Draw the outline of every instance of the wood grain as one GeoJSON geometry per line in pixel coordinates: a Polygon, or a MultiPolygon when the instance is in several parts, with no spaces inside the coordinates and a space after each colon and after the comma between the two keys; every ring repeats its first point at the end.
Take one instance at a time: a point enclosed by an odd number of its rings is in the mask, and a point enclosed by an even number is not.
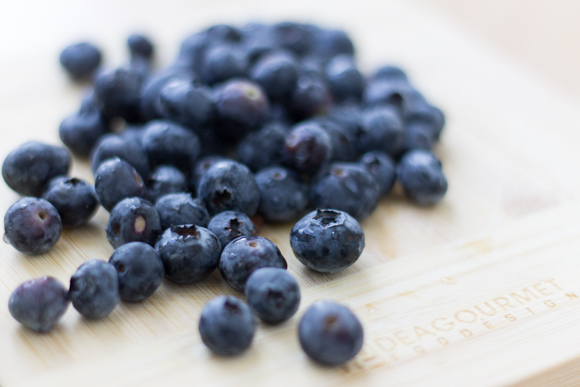
{"type": "MultiPolygon", "coordinates": [[[[307,271],[293,257],[287,240],[291,225],[264,226],[262,234],[278,244],[302,287],[304,300],[297,316],[316,299],[331,298],[353,307],[364,323],[366,336],[364,350],[355,360],[341,368],[322,368],[310,362],[300,350],[296,336],[297,317],[276,328],[260,326],[253,347],[240,358],[222,359],[211,355],[200,341],[196,326],[202,304],[217,294],[230,293],[217,272],[201,285],[179,286],[167,283],[144,304],[122,304],[103,321],[85,321],[71,308],[52,333],[39,336],[19,327],[4,307],[0,309],[0,385],[192,385],[330,385],[343,384],[485,386],[492,385],[577,385],[580,360],[578,257],[580,250],[580,179],[576,178],[580,157],[580,111],[576,103],[561,96],[530,74],[427,8],[399,1],[360,1],[342,7],[331,1],[281,3],[261,1],[188,3],[181,1],[64,1],[55,6],[39,2],[11,3],[0,17],[0,45],[5,50],[0,66],[0,121],[2,125],[1,157],[28,138],[58,143],[57,127],[63,116],[75,110],[83,89],[69,84],[55,62],[60,47],[79,37],[91,37],[106,49],[108,62],[113,65],[124,61],[122,39],[131,31],[142,28],[158,39],[161,63],[168,63],[175,54],[177,43],[186,33],[217,21],[305,19],[332,26],[344,26],[357,41],[361,66],[367,71],[383,63],[397,63],[408,69],[411,80],[448,114],[448,123],[438,149],[451,186],[443,202],[432,208],[415,207],[395,191],[363,225],[368,244],[358,263],[341,273],[325,276],[307,271]]],[[[30,259],[6,245],[0,246],[0,299],[6,302],[13,288],[28,278],[49,274],[66,283],[79,264],[90,258],[108,259],[112,251],[103,233],[108,214],[101,210],[88,227],[66,232],[51,253],[30,259]]],[[[19,197],[1,184],[0,208],[3,212],[19,197]]],[[[74,174],[92,180],[88,164],[75,159],[74,174]]]]}

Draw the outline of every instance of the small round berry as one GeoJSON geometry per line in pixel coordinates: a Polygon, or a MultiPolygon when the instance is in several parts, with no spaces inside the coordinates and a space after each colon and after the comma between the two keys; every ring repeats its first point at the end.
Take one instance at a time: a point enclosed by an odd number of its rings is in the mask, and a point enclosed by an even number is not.
{"type": "Polygon", "coordinates": [[[149,38],[143,35],[139,34],[133,34],[128,37],[127,41],[127,45],[130,51],[132,57],[141,57],[150,60],[152,57],[154,52],[154,48],[152,43],[149,38]]]}
{"type": "Polygon", "coordinates": [[[73,306],[79,313],[88,318],[95,319],[102,318],[108,315],[116,307],[120,300],[117,271],[113,265],[105,261],[94,259],[82,264],[72,276],[70,282],[70,288],[68,292],[67,298],[72,301],[73,306]]]}
{"type": "Polygon", "coordinates": [[[329,161],[332,154],[332,147],[329,135],[316,123],[310,122],[309,123],[299,124],[294,127],[288,134],[285,141],[284,152],[284,159],[287,164],[300,172],[311,173],[317,172],[323,164],[329,161]]]}
{"type": "Polygon", "coordinates": [[[243,213],[238,211],[225,211],[217,214],[210,220],[207,228],[217,236],[220,241],[222,249],[232,241],[241,236],[257,236],[257,231],[253,223],[249,217],[243,213]]]}
{"type": "Polygon", "coordinates": [[[77,178],[71,178],[64,176],[59,176],[50,181],[42,197],[47,200],[56,208],[60,215],[63,227],[68,228],[73,228],[78,227],[87,223],[97,210],[99,203],[93,187],[85,181],[77,178]]]}
{"type": "Polygon", "coordinates": [[[138,172],[128,163],[118,158],[114,158],[106,161],[101,164],[95,173],[95,191],[101,205],[109,212],[122,200],[128,197],[142,196],[144,189],[144,183],[138,172]]]}
{"type": "Polygon", "coordinates": [[[447,180],[442,170],[441,163],[430,151],[424,150],[413,150],[404,155],[397,166],[397,178],[403,188],[405,194],[415,202],[422,205],[431,205],[440,201],[446,193],[448,186],[447,180]]]}
{"type": "Polygon", "coordinates": [[[101,63],[102,57],[100,50],[93,44],[85,42],[80,42],[67,47],[60,53],[60,63],[72,78],[76,80],[80,80],[89,79],[97,69],[101,63]]]}
{"type": "Polygon", "coordinates": [[[130,242],[143,242],[150,245],[154,245],[162,231],[158,212],[151,202],[141,198],[135,197],[123,199],[112,209],[106,230],[107,238],[112,246],[115,248],[130,242]]]}

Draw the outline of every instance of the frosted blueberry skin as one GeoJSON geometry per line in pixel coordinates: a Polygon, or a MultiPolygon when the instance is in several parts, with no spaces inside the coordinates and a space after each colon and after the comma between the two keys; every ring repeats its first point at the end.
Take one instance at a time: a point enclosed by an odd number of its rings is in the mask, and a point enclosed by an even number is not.
{"type": "Polygon", "coordinates": [[[48,251],[56,244],[60,237],[62,229],[62,224],[60,216],[56,208],[49,202],[43,199],[31,197],[26,197],[19,200],[10,207],[6,213],[4,219],[4,240],[22,253],[32,255],[44,253],[48,251]]]}
{"type": "Polygon", "coordinates": [[[400,117],[398,111],[394,108],[386,106],[379,106],[367,109],[362,114],[358,132],[357,134],[358,140],[358,146],[361,154],[373,150],[380,150],[385,152],[392,156],[397,155],[403,146],[404,138],[405,134],[403,121],[400,117]]]}
{"type": "Polygon", "coordinates": [[[447,180],[442,170],[441,162],[430,151],[417,149],[407,153],[402,157],[397,166],[397,178],[407,196],[416,203],[423,205],[432,205],[440,201],[446,193],[448,186],[447,180]]]}
{"type": "Polygon", "coordinates": [[[122,300],[129,302],[139,302],[149,297],[158,289],[162,282],[164,277],[164,266],[159,256],[153,247],[147,244],[140,242],[132,242],[119,247],[110,257],[109,261],[116,269],[118,276],[119,293],[122,300]]]}
{"type": "Polygon", "coordinates": [[[369,216],[375,209],[378,205],[379,193],[379,189],[374,179],[364,166],[358,163],[352,163],[336,162],[329,165],[329,168],[319,175],[312,183],[310,188],[309,197],[312,206],[316,208],[331,208],[347,212],[358,220],[362,220],[369,216]]]}
{"type": "Polygon", "coordinates": [[[210,89],[196,81],[179,80],[170,83],[161,89],[159,100],[159,105],[164,117],[192,129],[197,132],[204,130],[207,126],[212,124],[215,119],[215,102],[210,89]]]}
{"type": "Polygon", "coordinates": [[[122,67],[100,73],[95,80],[95,98],[100,109],[106,116],[123,118],[126,122],[141,122],[140,110],[141,92],[144,81],[144,74],[140,69],[130,66],[128,67],[122,67]]]}
{"type": "Polygon", "coordinates": [[[173,226],[166,230],[159,239],[155,247],[164,265],[166,278],[177,283],[189,283],[201,281],[211,274],[217,267],[220,259],[221,247],[219,240],[212,232],[205,228],[190,224],[173,226]]]}
{"type": "Polygon", "coordinates": [[[257,236],[242,236],[229,243],[223,250],[219,264],[220,271],[222,276],[231,288],[239,292],[243,292],[248,277],[256,270],[263,267],[275,267],[287,269],[287,262],[276,245],[268,239],[257,236]]]}
{"type": "Polygon", "coordinates": [[[338,55],[331,59],[327,64],[325,68],[325,76],[335,101],[342,101],[346,100],[353,101],[360,101],[364,85],[364,79],[361,73],[356,66],[353,57],[348,55],[338,55]]]}
{"type": "Polygon", "coordinates": [[[100,50],[93,44],[86,42],[80,42],[66,47],[61,53],[59,59],[62,66],[74,80],[82,80],[89,79],[97,69],[101,63],[102,57],[100,50]]]}
{"type": "Polygon", "coordinates": [[[160,220],[158,212],[151,202],[141,198],[135,197],[122,200],[112,209],[106,230],[107,238],[112,246],[116,248],[130,242],[143,242],[153,246],[156,242],[158,237],[162,231],[160,220]]]}
{"type": "Polygon", "coordinates": [[[298,335],[301,346],[307,355],[313,360],[321,364],[331,366],[338,366],[345,363],[355,357],[361,350],[364,340],[364,333],[362,325],[356,316],[346,307],[335,302],[323,300],[315,302],[303,315],[298,326],[298,335]]]}
{"type": "Polygon", "coordinates": [[[270,99],[275,100],[280,100],[289,96],[296,86],[298,75],[298,69],[299,65],[296,59],[291,53],[284,50],[278,50],[263,55],[257,61],[250,70],[250,77],[262,87],[270,99]]]}
{"type": "Polygon", "coordinates": [[[282,155],[286,134],[286,129],[283,125],[276,123],[265,124],[263,128],[256,132],[250,133],[239,142],[236,151],[237,155],[240,162],[248,166],[252,170],[256,171],[269,166],[282,163],[282,155]]]}
{"type": "Polygon", "coordinates": [[[67,175],[71,165],[72,159],[68,151],[63,148],[42,143],[35,141],[28,141],[9,153],[2,166],[2,174],[5,181],[8,186],[19,194],[26,196],[41,196],[44,189],[49,180],[60,175],[67,175]]]}
{"type": "Polygon", "coordinates": [[[64,118],[59,127],[59,136],[62,142],[76,155],[85,158],[89,157],[93,148],[99,139],[110,130],[107,123],[98,111],[93,111],[82,114],[76,113],[64,118]]]}
{"type": "Polygon", "coordinates": [[[379,189],[379,196],[382,197],[388,194],[393,188],[396,178],[396,165],[393,159],[387,154],[381,151],[371,151],[364,154],[359,161],[373,177],[379,189]]]}
{"type": "Polygon", "coordinates": [[[203,227],[206,227],[209,221],[209,215],[203,203],[198,199],[193,199],[190,193],[174,193],[163,196],[156,202],[155,207],[159,213],[162,229],[166,230],[169,227],[187,224],[192,224],[203,227]]]}
{"type": "Polygon", "coordinates": [[[147,179],[147,181],[143,197],[154,203],[163,196],[172,193],[187,192],[187,178],[180,170],[173,166],[169,165],[160,165],[154,169],[147,179]]]}
{"type": "Polygon", "coordinates": [[[76,178],[71,178],[64,176],[59,176],[50,181],[42,197],[49,201],[56,208],[60,215],[63,227],[68,228],[73,228],[78,227],[87,223],[95,213],[99,205],[93,186],[83,180],[76,178]]]}
{"type": "Polygon", "coordinates": [[[220,241],[222,250],[233,240],[241,236],[257,236],[257,231],[253,223],[249,217],[243,213],[238,211],[225,211],[215,215],[210,221],[207,228],[215,234],[220,241]]]}
{"type": "Polygon", "coordinates": [[[12,293],[8,303],[10,313],[17,321],[29,329],[40,333],[44,333],[51,330],[65,313],[69,303],[66,297],[67,291],[65,287],[57,280],[47,276],[27,281],[18,286],[12,293]]]}
{"type": "Polygon", "coordinates": [[[324,273],[334,273],[345,269],[355,263],[361,255],[365,245],[365,239],[363,231],[358,222],[346,212],[330,209],[319,209],[308,214],[295,224],[290,234],[290,244],[295,255],[301,263],[313,270],[324,273]]]}
{"type": "Polygon", "coordinates": [[[211,300],[205,305],[200,317],[198,328],[203,342],[212,352],[222,356],[234,356],[240,354],[250,347],[255,333],[255,323],[253,314],[249,306],[239,299],[232,296],[220,296],[211,300]]]}
{"type": "Polygon", "coordinates": [[[259,204],[260,196],[259,190],[253,175],[249,169],[244,165],[234,161],[227,160],[218,162],[212,165],[202,176],[199,183],[199,197],[204,200],[207,210],[212,214],[228,210],[232,210],[244,212],[247,216],[253,216],[256,212],[259,204]]]}
{"type": "Polygon", "coordinates": [[[279,166],[272,166],[261,170],[255,176],[256,182],[260,191],[260,202],[258,211],[266,220],[276,222],[283,222],[292,220],[303,214],[308,204],[308,188],[292,170],[279,166]]]}
{"type": "Polygon", "coordinates": [[[200,74],[204,82],[210,85],[226,81],[233,78],[245,76],[248,68],[248,60],[243,51],[236,45],[225,43],[208,47],[204,54],[201,65],[200,74]]]}
{"type": "Polygon", "coordinates": [[[113,311],[120,301],[119,286],[119,282],[117,272],[113,265],[105,261],[94,259],[82,264],[72,276],[70,282],[70,286],[67,297],[72,303],[74,308],[82,315],[88,318],[95,319],[103,318],[113,311]]]}
{"type": "Polygon", "coordinates": [[[249,277],[246,283],[245,292],[246,299],[249,305],[257,316],[263,321],[269,324],[278,324],[291,318],[295,313],[299,306],[301,297],[298,283],[290,273],[283,269],[267,267],[254,271],[249,277]]]}
{"type": "Polygon", "coordinates": [[[116,205],[125,198],[142,196],[144,192],[144,182],[140,174],[128,163],[119,158],[115,158],[103,162],[95,172],[95,191],[100,203],[107,211],[111,212],[116,205]]]}
{"type": "Polygon", "coordinates": [[[93,150],[91,158],[92,170],[94,174],[103,161],[117,157],[134,167],[142,177],[148,176],[150,172],[149,162],[146,154],[140,144],[125,139],[118,135],[112,134],[108,134],[100,138],[93,150]]]}
{"type": "Polygon", "coordinates": [[[188,179],[189,188],[192,193],[199,193],[199,185],[201,178],[209,168],[215,164],[220,161],[229,160],[223,156],[219,155],[212,154],[203,157],[198,160],[192,169],[189,174],[189,181],[188,179]]]}

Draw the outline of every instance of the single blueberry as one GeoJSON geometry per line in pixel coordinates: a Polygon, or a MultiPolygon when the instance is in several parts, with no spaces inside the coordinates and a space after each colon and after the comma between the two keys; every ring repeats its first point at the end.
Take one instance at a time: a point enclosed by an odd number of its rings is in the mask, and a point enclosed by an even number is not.
{"type": "Polygon", "coordinates": [[[193,224],[199,226],[206,227],[209,221],[209,215],[202,201],[198,199],[193,199],[189,193],[172,193],[161,197],[156,203],[155,207],[158,211],[160,218],[162,230],[164,230],[170,227],[185,224],[193,224]]]}
{"type": "Polygon", "coordinates": [[[114,134],[109,134],[101,137],[92,152],[92,171],[95,172],[104,161],[117,157],[133,166],[142,177],[148,176],[150,172],[149,162],[146,154],[142,148],[140,143],[134,142],[129,139],[125,139],[118,135],[114,134]]]}
{"type": "Polygon", "coordinates": [[[113,265],[105,261],[94,259],[82,264],[72,276],[70,282],[70,287],[67,297],[72,303],[74,307],[79,313],[88,318],[95,319],[102,318],[108,315],[116,307],[120,300],[119,289],[119,283],[117,271],[113,265]]]}
{"type": "Polygon", "coordinates": [[[284,51],[275,51],[264,55],[259,59],[251,69],[250,73],[250,77],[263,88],[268,97],[274,100],[279,100],[289,96],[296,86],[298,78],[298,62],[290,52],[284,51]]]}
{"type": "Polygon", "coordinates": [[[329,61],[325,69],[325,76],[335,101],[342,101],[346,100],[359,101],[361,98],[364,86],[364,80],[362,75],[357,68],[353,58],[347,55],[338,55],[329,61]]]}
{"type": "Polygon", "coordinates": [[[329,59],[342,54],[353,56],[355,52],[353,43],[344,30],[335,30],[319,29],[321,28],[315,30],[312,46],[312,53],[318,56],[322,59],[329,59]]]}
{"type": "Polygon", "coordinates": [[[192,168],[200,153],[200,143],[198,138],[192,131],[188,130],[181,126],[168,121],[156,120],[148,123],[142,139],[142,146],[146,153],[151,166],[164,165],[173,165],[185,172],[187,172],[192,168]]]}
{"type": "Polygon", "coordinates": [[[122,67],[113,70],[104,72],[98,75],[95,81],[95,95],[98,105],[105,115],[113,117],[118,117],[122,118],[128,122],[141,122],[140,107],[141,91],[144,79],[143,73],[132,67],[122,67]]]}
{"type": "Polygon", "coordinates": [[[398,67],[390,65],[380,67],[371,77],[371,80],[382,79],[392,82],[408,83],[408,78],[404,71],[398,67]]]}
{"type": "Polygon", "coordinates": [[[214,123],[215,115],[215,101],[210,89],[193,81],[177,80],[167,84],[166,86],[162,88],[159,97],[159,104],[163,117],[176,122],[189,128],[198,133],[214,123]]]}
{"type": "Polygon", "coordinates": [[[68,228],[78,227],[87,223],[97,210],[99,203],[93,187],[85,181],[77,178],[71,178],[63,176],[59,176],[50,181],[42,197],[50,202],[57,210],[61,218],[63,227],[68,228]]]}
{"type": "Polygon", "coordinates": [[[407,153],[402,157],[397,166],[397,178],[407,196],[417,203],[423,205],[431,205],[440,201],[446,193],[448,186],[447,180],[442,170],[441,163],[430,151],[424,150],[414,150],[407,153]]]}
{"type": "Polygon", "coordinates": [[[237,45],[223,44],[213,46],[207,49],[204,55],[201,67],[200,74],[203,80],[209,85],[225,81],[232,78],[245,76],[248,66],[248,61],[243,51],[237,45]]]}
{"type": "Polygon", "coordinates": [[[315,28],[310,25],[292,22],[281,22],[272,26],[270,33],[275,43],[278,47],[287,49],[299,55],[306,54],[312,47],[314,36],[315,28]]]}
{"type": "Polygon", "coordinates": [[[298,77],[297,86],[292,93],[289,102],[289,108],[293,116],[297,120],[302,120],[314,116],[327,114],[330,108],[332,101],[331,93],[322,77],[303,75],[298,77]]]}
{"type": "Polygon", "coordinates": [[[160,95],[162,90],[167,86],[175,82],[177,83],[184,82],[191,82],[198,77],[187,69],[184,70],[180,68],[176,69],[172,69],[170,68],[148,76],[143,83],[139,105],[140,113],[141,118],[145,121],[149,121],[155,119],[163,117],[164,112],[161,103],[160,95]]]}
{"type": "Polygon", "coordinates": [[[143,197],[154,203],[161,197],[168,194],[173,193],[185,192],[188,189],[186,176],[180,170],[173,166],[167,165],[160,165],[155,168],[148,177],[143,197]]]}
{"type": "Polygon", "coordinates": [[[154,46],[149,38],[141,34],[131,34],[127,40],[127,45],[132,57],[141,57],[148,60],[152,58],[154,51],[154,46]]]}
{"type": "Polygon", "coordinates": [[[233,240],[241,236],[257,236],[257,231],[253,223],[249,217],[242,212],[234,211],[225,211],[217,214],[211,219],[207,227],[211,231],[217,236],[220,242],[222,249],[233,240]]]}
{"type": "Polygon", "coordinates": [[[367,170],[375,180],[379,189],[379,196],[381,197],[387,195],[393,188],[396,178],[396,165],[393,159],[387,154],[381,151],[372,151],[364,154],[359,161],[367,170]]]}
{"type": "Polygon", "coordinates": [[[268,221],[281,222],[292,220],[300,216],[304,211],[308,204],[308,188],[292,170],[279,166],[273,166],[260,170],[255,176],[256,182],[260,191],[260,203],[257,211],[268,221]]]}
{"type": "Polygon", "coordinates": [[[41,254],[50,250],[57,242],[60,237],[62,229],[62,224],[61,219],[57,210],[51,203],[43,199],[31,197],[26,197],[19,200],[10,207],[7,211],[4,218],[4,241],[10,244],[19,251],[26,254],[41,254]]]}
{"type": "Polygon", "coordinates": [[[317,122],[307,122],[296,125],[292,129],[287,135],[284,148],[284,157],[285,163],[298,171],[312,174],[318,171],[323,164],[330,160],[332,153],[332,144],[329,136],[321,127],[317,122]]]}
{"type": "Polygon", "coordinates": [[[358,157],[360,153],[358,147],[358,134],[359,128],[358,123],[355,125],[342,121],[327,117],[317,117],[311,120],[316,123],[329,135],[331,142],[332,154],[331,159],[337,161],[355,161],[358,157]]]}
{"type": "Polygon", "coordinates": [[[129,197],[142,196],[144,189],[144,183],[138,172],[128,163],[118,158],[114,158],[106,161],[101,164],[95,173],[95,191],[101,205],[109,212],[122,200],[129,197]]]}
{"type": "Polygon", "coordinates": [[[59,135],[62,142],[75,154],[81,157],[85,158],[89,157],[93,148],[99,139],[110,130],[107,123],[99,112],[82,113],[77,113],[66,117],[61,123],[59,129],[59,135]]]}
{"type": "Polygon", "coordinates": [[[391,155],[396,155],[403,146],[404,136],[404,125],[396,109],[386,106],[378,106],[365,110],[362,114],[358,131],[358,145],[361,153],[365,153],[372,150],[381,150],[391,155]]]}
{"type": "Polygon", "coordinates": [[[60,54],[60,63],[70,76],[75,80],[85,80],[90,78],[100,65],[102,58],[100,50],[93,44],[86,42],[80,42],[66,47],[60,54]]]}
{"type": "Polygon", "coordinates": [[[246,165],[251,169],[256,171],[271,165],[280,164],[282,161],[282,156],[286,134],[286,129],[283,125],[275,123],[265,124],[263,128],[256,132],[250,133],[241,140],[237,147],[237,152],[238,160],[246,165]]]}
{"type": "Polygon", "coordinates": [[[192,193],[199,193],[199,183],[204,173],[212,166],[217,162],[227,160],[227,158],[220,155],[212,154],[203,157],[198,160],[195,164],[189,175],[189,188],[192,193]]]}
{"type": "Polygon", "coordinates": [[[151,202],[141,198],[135,197],[122,200],[112,209],[106,230],[107,238],[112,246],[115,248],[130,242],[143,242],[150,245],[154,245],[162,231],[158,212],[151,202]]]}

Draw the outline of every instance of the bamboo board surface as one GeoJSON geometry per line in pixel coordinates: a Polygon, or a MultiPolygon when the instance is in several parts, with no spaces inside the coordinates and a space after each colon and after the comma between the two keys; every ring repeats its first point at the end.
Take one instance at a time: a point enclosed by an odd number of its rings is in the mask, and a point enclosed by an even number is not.
{"type": "MultiPolygon", "coordinates": [[[[378,210],[363,223],[368,245],[358,263],[343,272],[325,277],[305,270],[293,256],[287,239],[291,225],[264,226],[261,234],[277,243],[303,288],[303,303],[296,317],[276,328],[260,325],[252,348],[241,357],[226,360],[212,356],[202,344],[196,329],[201,306],[213,296],[230,292],[216,272],[203,284],[179,287],[165,282],[155,295],[141,304],[122,304],[103,321],[84,321],[71,307],[53,332],[40,336],[19,327],[5,307],[0,307],[0,386],[69,385],[327,385],[348,384],[458,386],[538,385],[580,385],[580,264],[580,196],[579,107],[484,44],[468,36],[436,12],[407,2],[361,1],[343,7],[332,1],[282,3],[262,1],[196,3],[180,1],[90,1],[83,3],[67,0],[55,6],[39,2],[9,5],[0,17],[0,44],[4,51],[0,66],[0,158],[28,138],[58,143],[57,130],[60,119],[76,109],[82,90],[70,84],[58,68],[57,55],[62,46],[81,37],[93,38],[105,49],[110,65],[123,62],[123,39],[136,28],[145,28],[159,43],[161,63],[168,63],[175,54],[178,41],[189,32],[219,21],[241,22],[258,18],[266,21],[286,19],[312,20],[330,26],[343,26],[351,33],[359,49],[360,66],[367,71],[384,63],[399,63],[422,92],[447,113],[448,123],[437,150],[451,185],[446,198],[434,208],[419,208],[406,201],[398,191],[382,201],[378,210]],[[366,337],[364,349],[355,360],[340,368],[323,368],[311,363],[300,350],[296,335],[297,318],[315,299],[335,299],[352,307],[364,323],[366,337]]],[[[55,248],[48,254],[30,259],[4,244],[0,245],[0,303],[6,305],[10,292],[23,280],[49,274],[65,283],[82,262],[91,258],[108,259],[112,251],[104,232],[108,214],[101,210],[89,226],[65,233],[55,248]]],[[[19,197],[2,183],[0,187],[0,211],[4,212],[19,197]]],[[[90,167],[76,159],[72,174],[91,180],[90,167]]]]}

